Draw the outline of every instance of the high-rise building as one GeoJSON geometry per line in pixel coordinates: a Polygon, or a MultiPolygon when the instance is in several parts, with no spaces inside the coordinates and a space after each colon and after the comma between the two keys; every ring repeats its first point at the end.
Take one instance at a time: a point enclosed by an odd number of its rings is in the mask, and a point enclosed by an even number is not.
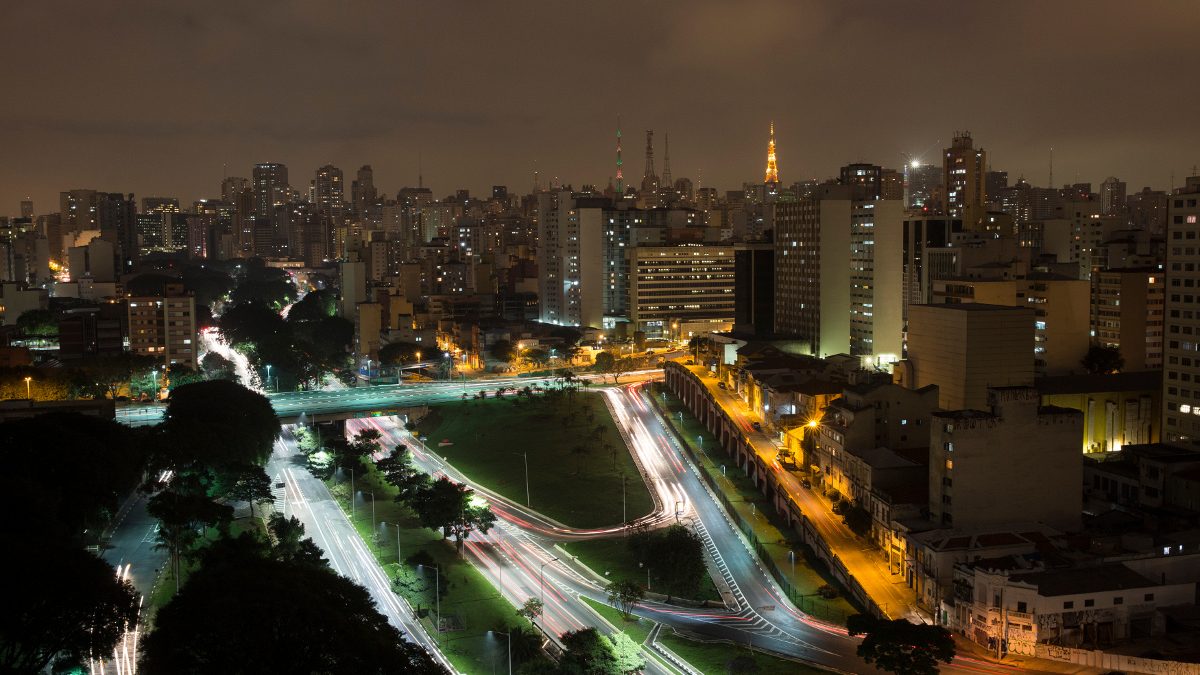
{"type": "Polygon", "coordinates": [[[903,201],[865,198],[863,187],[848,185],[823,185],[811,198],[774,204],[774,261],[776,272],[775,309],[775,331],[808,342],[812,354],[824,356],[842,353],[896,359],[902,352],[903,247],[902,242],[903,201]]]}
{"type": "Polygon", "coordinates": [[[851,185],[859,187],[864,199],[880,199],[882,181],[881,176],[883,170],[881,166],[862,163],[856,163],[844,166],[840,168],[839,182],[844,185],[851,185]]]}
{"type": "Polygon", "coordinates": [[[930,431],[929,483],[929,516],[936,524],[961,530],[1036,521],[1064,531],[1078,531],[1082,515],[1083,458],[1080,450],[1083,433],[1083,415],[1079,410],[1040,405],[1040,394],[1033,387],[1000,387],[987,389],[987,408],[935,411],[930,431]]]}
{"type": "Polygon", "coordinates": [[[181,213],[180,203],[177,197],[143,197],[141,201],[141,213],[151,213],[155,212],[170,213],[181,213]]]}
{"type": "Polygon", "coordinates": [[[344,203],[344,178],[342,170],[332,165],[325,165],[317,169],[315,178],[312,182],[312,201],[316,206],[320,213],[330,216],[336,216],[341,214],[344,203]]]}
{"type": "Polygon", "coordinates": [[[1121,181],[1115,177],[1108,177],[1101,185],[1100,195],[1101,205],[1102,206],[1101,213],[1105,215],[1116,215],[1120,213],[1125,209],[1126,203],[1126,195],[1127,187],[1125,182],[1121,181]]]}
{"type": "Polygon", "coordinates": [[[243,177],[227,177],[222,180],[221,187],[221,200],[230,203],[235,203],[242,192],[251,187],[249,180],[243,177]]]}
{"type": "Polygon", "coordinates": [[[1167,209],[1167,254],[1166,264],[1165,341],[1164,413],[1163,436],[1167,442],[1187,442],[1200,445],[1200,249],[1195,244],[1200,238],[1200,176],[1188,177],[1184,187],[1176,190],[1169,198],[1167,209]]]}
{"type": "Polygon", "coordinates": [[[951,147],[944,150],[943,165],[943,182],[946,199],[946,211],[950,216],[962,219],[967,230],[975,230],[984,215],[987,198],[985,178],[986,152],[981,148],[975,148],[969,132],[956,132],[951,147]]]}
{"type": "Polygon", "coordinates": [[[1034,312],[1032,308],[970,303],[966,304],[914,305],[909,307],[907,362],[898,367],[899,381],[914,390],[934,384],[940,388],[940,407],[951,410],[968,409],[986,410],[988,387],[1009,386],[1031,386],[1034,381],[1034,312]]]}
{"type": "Polygon", "coordinates": [[[361,217],[366,214],[369,208],[375,204],[378,198],[378,193],[373,180],[373,168],[369,165],[363,165],[357,170],[356,178],[352,183],[352,200],[354,212],[361,217]]]}
{"type": "Polygon", "coordinates": [[[1126,203],[1129,213],[1129,224],[1132,228],[1143,230],[1154,236],[1161,236],[1167,231],[1168,194],[1164,191],[1157,191],[1145,186],[1142,191],[1126,196],[1126,203]]]}
{"type": "Polygon", "coordinates": [[[735,266],[733,246],[694,244],[671,246],[638,246],[630,249],[629,317],[636,331],[641,331],[647,337],[663,337],[686,338],[694,334],[730,330],[734,324],[735,266]]]}
{"type": "Polygon", "coordinates": [[[128,307],[128,328],[131,351],[137,354],[155,357],[165,365],[180,364],[196,370],[198,349],[197,340],[195,298],[191,293],[184,291],[182,284],[166,284],[163,295],[130,297],[128,307]]]}
{"type": "Polygon", "coordinates": [[[27,197],[20,202],[20,212],[22,218],[30,219],[34,219],[34,207],[32,199],[27,197]]]}
{"type": "Polygon", "coordinates": [[[1008,187],[1008,171],[987,170],[985,174],[985,193],[988,200],[994,200],[996,195],[999,195],[1001,191],[1008,187]]]}
{"type": "Polygon", "coordinates": [[[102,238],[114,244],[119,261],[118,275],[129,272],[140,255],[138,242],[137,223],[138,216],[134,194],[125,195],[121,193],[97,193],[96,210],[96,225],[102,238]]]}
{"type": "Polygon", "coordinates": [[[1093,274],[1091,282],[1091,331],[1097,344],[1108,347],[1118,348],[1124,361],[1123,370],[1136,371],[1161,368],[1163,359],[1164,300],[1166,286],[1163,269],[1153,268],[1099,270],[1093,274]]]}
{"type": "Polygon", "coordinates": [[[912,304],[927,304],[931,302],[931,291],[932,271],[927,263],[926,251],[950,246],[954,234],[962,231],[962,221],[939,215],[922,214],[905,216],[902,224],[903,268],[903,316],[906,323],[908,318],[908,307],[912,304]]]}
{"type": "Polygon", "coordinates": [[[289,186],[287,166],[279,163],[261,163],[254,166],[252,175],[256,215],[261,218],[271,218],[276,206],[280,206],[288,201],[289,186]]]}
{"type": "Polygon", "coordinates": [[[775,331],[774,312],[775,279],[774,248],[772,242],[734,243],[735,271],[735,330],[750,332],[759,336],[773,335],[775,331]]]}
{"type": "Polygon", "coordinates": [[[914,162],[905,169],[907,187],[906,192],[906,206],[911,209],[923,209],[932,214],[942,214],[944,209],[944,191],[942,167],[932,164],[921,164],[914,162]]]}
{"type": "MultiPolygon", "coordinates": [[[[97,190],[83,189],[60,192],[60,207],[61,227],[62,233],[72,233],[87,230],[97,230],[96,211],[98,196],[97,190]]],[[[61,249],[61,241],[54,244],[61,249]]]]}

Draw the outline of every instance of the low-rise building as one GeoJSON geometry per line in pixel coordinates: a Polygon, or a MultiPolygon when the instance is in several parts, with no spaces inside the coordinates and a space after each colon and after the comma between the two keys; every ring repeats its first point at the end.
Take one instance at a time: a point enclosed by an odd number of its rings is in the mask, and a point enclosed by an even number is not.
{"type": "Polygon", "coordinates": [[[1083,453],[1113,452],[1128,444],[1158,443],[1160,436],[1162,387],[1162,370],[1152,370],[1099,375],[1070,375],[1040,378],[1035,383],[1043,405],[1072,408],[1084,413],[1082,448],[1083,453]]]}

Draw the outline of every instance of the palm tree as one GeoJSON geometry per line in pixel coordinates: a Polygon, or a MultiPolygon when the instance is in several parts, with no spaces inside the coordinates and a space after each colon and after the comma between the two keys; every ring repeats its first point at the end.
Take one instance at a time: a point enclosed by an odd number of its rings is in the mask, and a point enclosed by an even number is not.
{"type": "Polygon", "coordinates": [[[581,474],[584,457],[589,453],[590,449],[588,445],[583,443],[574,445],[569,452],[577,457],[577,475],[581,474]]]}

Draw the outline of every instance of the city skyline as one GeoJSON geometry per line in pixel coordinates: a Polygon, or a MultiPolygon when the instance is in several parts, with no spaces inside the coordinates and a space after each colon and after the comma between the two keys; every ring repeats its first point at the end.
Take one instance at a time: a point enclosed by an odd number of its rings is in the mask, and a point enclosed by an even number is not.
{"type": "MultiPolygon", "coordinates": [[[[1055,183],[1092,182],[1116,174],[1135,191],[1146,185],[1163,190],[1180,184],[1198,160],[1187,142],[1187,111],[1195,108],[1195,91],[1168,85],[1185,62],[1184,37],[1197,21],[1175,3],[1158,3],[1130,12],[1113,3],[1090,5],[1086,16],[1060,7],[987,9],[926,5],[910,11],[879,5],[864,13],[817,5],[756,4],[744,8],[745,25],[731,25],[716,5],[644,12],[583,8],[568,19],[542,11],[481,8],[462,16],[432,6],[401,11],[380,6],[378,20],[355,24],[313,8],[216,7],[207,12],[126,2],[122,13],[81,4],[60,19],[52,7],[4,7],[0,12],[8,24],[28,27],[6,44],[15,87],[33,104],[0,112],[9,159],[0,175],[2,213],[16,213],[19,200],[32,196],[38,213],[51,212],[59,191],[78,188],[178,196],[185,202],[216,195],[221,174],[246,176],[254,162],[283,162],[303,188],[316,168],[329,162],[347,171],[371,163],[385,192],[417,183],[419,161],[425,182],[439,196],[463,187],[481,195],[494,183],[522,193],[532,188],[535,169],[543,180],[602,187],[616,174],[614,150],[617,116],[630,139],[645,128],[673,136],[672,173],[725,191],[756,180],[762,173],[769,122],[775,121],[782,183],[836,175],[837,167],[859,160],[899,168],[907,154],[933,164],[955,130],[969,129],[995,169],[1046,186],[1053,146],[1055,183]],[[31,37],[45,33],[53,19],[55,35],[89,54],[89,68],[111,76],[76,79],[77,57],[38,53],[31,37]],[[435,41],[416,30],[389,39],[399,27],[453,21],[462,27],[460,39],[435,41]],[[1134,88],[1175,90],[1175,100],[1149,106],[1134,88]],[[883,77],[861,75],[872,63],[898,64],[883,77]],[[969,36],[973,59],[954,52],[968,46],[954,35],[969,36]],[[510,35],[512,40],[471,40],[467,35],[510,35]],[[949,80],[968,89],[961,98],[945,87],[949,80]],[[146,49],[164,58],[142,59],[146,49]],[[498,60],[490,50],[507,48],[498,60]]],[[[640,151],[625,144],[625,177],[642,174],[640,151]]]]}

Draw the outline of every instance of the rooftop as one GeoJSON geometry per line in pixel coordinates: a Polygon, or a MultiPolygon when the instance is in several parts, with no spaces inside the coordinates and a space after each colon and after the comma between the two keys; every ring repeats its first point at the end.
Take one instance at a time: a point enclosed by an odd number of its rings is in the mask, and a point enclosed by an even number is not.
{"type": "Polygon", "coordinates": [[[926,307],[949,311],[950,310],[968,312],[1025,312],[1032,311],[1027,307],[1021,307],[1002,305],[998,305],[983,303],[953,303],[949,304],[911,305],[910,310],[917,307],[924,308],[926,307]]]}
{"type": "Polygon", "coordinates": [[[1128,589],[1137,589],[1153,587],[1159,585],[1120,563],[1095,567],[1086,567],[1012,575],[1011,580],[1033,585],[1037,587],[1039,595],[1048,597],[1074,595],[1128,589]]]}
{"type": "Polygon", "coordinates": [[[1038,378],[1035,382],[1035,386],[1042,395],[1071,394],[1081,394],[1099,392],[1160,390],[1162,386],[1162,370],[1148,370],[1095,375],[1091,374],[1068,375],[1038,378]]]}

